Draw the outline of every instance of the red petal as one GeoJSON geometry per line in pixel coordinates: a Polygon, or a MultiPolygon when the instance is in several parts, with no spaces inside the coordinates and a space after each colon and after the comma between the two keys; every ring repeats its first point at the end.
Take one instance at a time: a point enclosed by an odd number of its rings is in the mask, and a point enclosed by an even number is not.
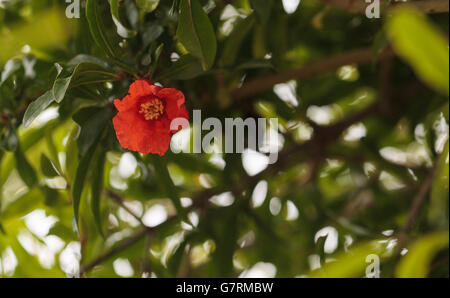
{"type": "Polygon", "coordinates": [[[121,100],[120,99],[116,99],[114,100],[114,104],[118,111],[125,111],[131,108],[135,108],[137,104],[138,98],[128,95],[121,100]]]}
{"type": "Polygon", "coordinates": [[[179,113],[179,110],[183,105],[185,101],[185,97],[183,93],[180,91],[176,89],[170,88],[166,88],[159,90],[159,92],[155,95],[160,98],[165,99],[166,104],[165,108],[168,118],[171,119],[176,118],[179,113]]]}
{"type": "Polygon", "coordinates": [[[138,101],[141,97],[151,95],[155,95],[158,91],[162,89],[161,87],[154,85],[150,82],[146,80],[138,80],[131,84],[129,91],[129,95],[125,96],[122,100],[116,99],[114,100],[114,104],[119,111],[125,111],[136,106],[138,103],[138,101]]]}
{"type": "Polygon", "coordinates": [[[129,110],[130,111],[120,112],[114,117],[113,122],[117,137],[121,146],[127,149],[145,154],[153,153],[163,156],[168,149],[170,142],[170,134],[168,125],[162,121],[146,121],[139,117],[135,111],[129,110]]]}
{"type": "Polygon", "coordinates": [[[143,96],[154,95],[156,95],[157,92],[163,88],[160,87],[152,84],[150,81],[146,80],[138,80],[133,83],[130,86],[129,90],[129,94],[133,97],[139,98],[143,96]]]}

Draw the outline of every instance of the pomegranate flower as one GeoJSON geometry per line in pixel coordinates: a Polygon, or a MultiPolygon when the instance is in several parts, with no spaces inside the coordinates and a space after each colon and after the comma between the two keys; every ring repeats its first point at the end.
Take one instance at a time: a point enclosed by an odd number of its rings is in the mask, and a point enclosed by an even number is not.
{"type": "Polygon", "coordinates": [[[163,88],[152,83],[146,80],[137,80],[129,87],[129,94],[121,100],[119,99],[114,100],[114,104],[118,111],[117,115],[113,119],[114,128],[119,142],[123,148],[138,152],[145,154],[153,153],[163,156],[169,148],[170,141],[172,134],[178,131],[182,127],[178,127],[175,131],[170,129],[170,124],[173,119],[180,118],[190,119],[188,113],[184,105],[185,101],[184,95],[181,91],[171,88],[163,88]]]}

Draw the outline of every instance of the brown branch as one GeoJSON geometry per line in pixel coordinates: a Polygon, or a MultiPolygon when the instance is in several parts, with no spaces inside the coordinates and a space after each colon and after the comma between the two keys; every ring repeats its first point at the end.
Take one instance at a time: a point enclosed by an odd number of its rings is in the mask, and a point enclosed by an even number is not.
{"type": "Polygon", "coordinates": [[[431,188],[433,180],[436,170],[436,165],[430,171],[426,179],[422,185],[414,199],[409,213],[406,222],[403,227],[402,232],[406,234],[410,232],[414,226],[422,208],[428,198],[428,194],[431,188]]]}
{"type": "Polygon", "coordinates": [[[399,257],[402,250],[406,245],[409,238],[409,234],[412,230],[420,214],[420,212],[426,201],[432,185],[433,179],[437,169],[437,162],[430,171],[424,182],[420,188],[416,196],[414,197],[413,202],[406,221],[404,225],[398,233],[398,240],[397,251],[396,253],[399,257]]]}
{"type": "MultiPolygon", "coordinates": [[[[390,8],[405,6],[410,6],[415,8],[425,13],[442,13],[449,12],[449,0],[431,0],[413,1],[389,4],[389,0],[382,0],[380,4],[383,5],[389,5],[390,8]]],[[[372,3],[367,3],[363,0],[323,0],[327,5],[343,10],[347,11],[351,13],[365,14],[367,7],[372,3]]]]}
{"type": "Polygon", "coordinates": [[[131,236],[127,238],[122,242],[117,245],[110,250],[99,256],[90,263],[81,267],[79,275],[82,276],[87,272],[91,270],[96,266],[111,258],[120,252],[140,241],[143,237],[149,233],[149,231],[147,228],[143,228],[142,230],[131,236]]]}
{"type": "Polygon", "coordinates": [[[81,276],[83,275],[102,263],[113,257],[118,253],[130,247],[138,242],[146,236],[150,236],[154,232],[162,226],[169,224],[176,220],[178,218],[175,216],[173,216],[157,227],[144,227],[133,235],[127,238],[109,250],[100,255],[88,264],[81,267],[79,274],[81,276]]]}
{"type": "MultiPolygon", "coordinates": [[[[372,48],[361,48],[322,59],[318,61],[309,63],[297,69],[290,70],[272,75],[259,77],[252,80],[246,83],[240,88],[237,89],[232,92],[232,97],[236,100],[245,99],[264,91],[272,89],[274,85],[291,80],[305,79],[334,70],[342,66],[352,64],[363,64],[370,63],[373,57],[372,48]]],[[[394,56],[394,52],[389,48],[384,51],[379,55],[378,60],[380,61],[394,56]]]]}
{"type": "Polygon", "coordinates": [[[129,214],[132,216],[139,222],[141,226],[145,226],[143,222],[142,223],[142,218],[139,216],[127,206],[126,205],[124,202],[124,200],[121,195],[110,190],[105,190],[105,193],[107,197],[108,197],[118,205],[122,208],[129,214]]]}

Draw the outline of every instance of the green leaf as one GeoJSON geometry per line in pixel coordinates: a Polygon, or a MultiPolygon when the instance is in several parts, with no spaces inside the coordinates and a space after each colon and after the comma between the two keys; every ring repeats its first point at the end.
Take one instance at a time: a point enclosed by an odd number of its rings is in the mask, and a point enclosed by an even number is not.
{"type": "Polygon", "coordinates": [[[15,72],[20,69],[21,65],[22,67],[22,62],[20,59],[14,58],[7,61],[4,67],[3,72],[1,72],[0,83],[0,88],[6,80],[15,72]]]}
{"type": "Polygon", "coordinates": [[[255,11],[257,15],[257,16],[261,23],[266,23],[269,19],[271,12],[272,7],[273,5],[273,1],[271,0],[251,0],[250,2],[252,7],[255,11]]]}
{"type": "Polygon", "coordinates": [[[45,177],[54,177],[59,176],[59,174],[52,163],[45,154],[41,154],[40,163],[41,170],[45,177]]]}
{"type": "Polygon", "coordinates": [[[77,240],[77,236],[75,232],[70,228],[64,225],[62,222],[59,221],[53,225],[49,231],[49,235],[53,235],[57,236],[67,242],[73,241],[77,240]]]}
{"type": "Polygon", "coordinates": [[[320,256],[320,261],[322,265],[325,261],[325,243],[328,236],[328,234],[325,235],[320,237],[319,237],[316,242],[316,251],[319,256],[320,256]]]}
{"type": "Polygon", "coordinates": [[[101,49],[110,57],[114,57],[116,56],[114,47],[113,47],[111,42],[108,38],[105,33],[106,32],[106,28],[101,18],[99,11],[99,1],[95,0],[86,0],[86,14],[91,34],[94,40],[101,49]]]}
{"type": "Polygon", "coordinates": [[[129,29],[121,23],[119,13],[119,0],[110,0],[110,9],[112,17],[117,29],[117,32],[121,37],[126,38],[131,38],[135,36],[136,36],[137,32],[129,29]]]}
{"type": "Polygon", "coordinates": [[[103,232],[101,220],[101,196],[103,188],[104,176],[104,168],[105,164],[106,150],[100,150],[96,160],[94,166],[95,171],[93,171],[91,186],[91,208],[94,218],[95,223],[101,235],[103,235],[103,232]]]}
{"type": "Polygon", "coordinates": [[[79,55],[70,61],[65,72],[69,72],[67,76],[63,78],[59,78],[63,70],[59,64],[55,64],[58,73],[52,88],[29,105],[24,115],[23,122],[24,127],[28,127],[37,116],[41,113],[51,104],[55,101],[59,103],[63,100],[68,90],[71,85],[78,85],[97,82],[102,80],[109,81],[117,75],[111,71],[108,65],[99,59],[85,55],[79,55]]]}
{"type": "Polygon", "coordinates": [[[136,3],[139,9],[143,10],[146,13],[152,12],[153,11],[158,7],[160,0],[136,0],[136,3]]]}
{"type": "Polygon", "coordinates": [[[45,139],[47,147],[49,151],[50,157],[55,168],[58,173],[63,173],[62,167],[60,161],[59,162],[59,157],[58,150],[55,144],[53,139],[52,130],[48,128],[45,132],[45,139]]]}
{"type": "Polygon", "coordinates": [[[207,15],[198,1],[199,0],[183,0],[180,5],[180,13],[177,34],[179,40],[190,54],[198,58],[201,62],[204,71],[211,68],[214,63],[217,49],[217,44],[214,29],[207,15]]]}
{"type": "Polygon", "coordinates": [[[182,56],[167,69],[161,73],[158,77],[160,79],[186,80],[188,80],[196,77],[203,73],[203,70],[199,60],[195,57],[191,55],[187,54],[182,56]]]}
{"type": "Polygon", "coordinates": [[[84,186],[85,180],[94,154],[97,146],[98,140],[96,140],[95,144],[83,155],[77,168],[75,179],[73,183],[73,189],[72,194],[74,214],[75,220],[78,226],[78,221],[79,207],[82,193],[84,186]]]}
{"type": "Polygon", "coordinates": [[[220,61],[220,66],[228,66],[233,65],[236,59],[244,41],[246,37],[255,23],[255,17],[253,13],[244,19],[239,19],[236,24],[233,31],[227,39],[225,43],[224,49],[220,61]]]}
{"type": "Polygon", "coordinates": [[[389,43],[386,36],[386,32],[384,30],[380,30],[375,36],[372,46],[372,62],[375,63],[377,62],[379,54],[383,52],[383,50],[387,48],[389,45],[389,43]]]}
{"type": "Polygon", "coordinates": [[[89,107],[80,110],[73,116],[73,120],[80,125],[81,129],[77,142],[78,144],[79,155],[84,155],[95,142],[98,138],[105,127],[109,122],[112,117],[112,110],[108,107],[89,107]]]}
{"type": "Polygon", "coordinates": [[[160,57],[162,53],[164,46],[164,44],[160,44],[156,50],[155,49],[154,57],[153,61],[152,66],[151,66],[149,71],[150,75],[153,75],[158,65],[160,57]]]}
{"type": "Polygon", "coordinates": [[[151,44],[154,41],[163,33],[164,29],[161,25],[157,24],[150,24],[149,26],[145,28],[144,32],[142,34],[142,41],[143,45],[142,45],[144,48],[151,44]]]}
{"type": "Polygon", "coordinates": [[[430,221],[439,225],[448,225],[448,214],[449,206],[448,208],[449,188],[449,141],[447,140],[444,150],[439,157],[435,175],[433,180],[430,197],[430,207],[428,213],[428,217],[430,221]]]}
{"type": "Polygon", "coordinates": [[[113,70],[108,64],[108,63],[103,60],[96,57],[84,54],[79,54],[73,58],[67,63],[67,67],[68,69],[72,69],[72,72],[79,64],[86,63],[93,64],[98,66],[108,71],[112,72],[113,70]]]}
{"type": "Polygon", "coordinates": [[[383,257],[386,250],[385,244],[382,244],[376,241],[372,241],[368,242],[363,242],[352,247],[349,252],[342,252],[333,257],[334,261],[327,263],[320,269],[313,271],[308,274],[308,277],[315,278],[348,278],[363,277],[365,268],[370,264],[366,260],[369,255],[375,255],[381,258],[383,257]]]}
{"type": "Polygon", "coordinates": [[[449,246],[449,235],[448,230],[444,232],[438,232],[424,236],[415,242],[406,255],[401,260],[397,267],[396,276],[400,278],[424,278],[427,276],[429,267],[436,253],[449,246]]]}
{"type": "Polygon", "coordinates": [[[394,10],[392,16],[388,21],[386,25],[387,34],[395,50],[415,71],[420,78],[438,91],[448,95],[449,93],[449,46],[448,42],[440,31],[431,24],[423,14],[410,8],[402,8],[394,10]]]}
{"type": "Polygon", "coordinates": [[[71,60],[65,70],[67,77],[57,79],[53,87],[53,92],[55,97],[55,101],[58,102],[62,101],[69,87],[72,87],[87,84],[110,81],[114,79],[116,75],[104,62],[98,59],[93,59],[89,56],[84,55],[78,56],[71,60]],[[79,64],[74,65],[75,61],[79,64]]]}
{"type": "Polygon", "coordinates": [[[19,144],[18,144],[15,153],[14,151],[14,155],[16,162],[16,167],[20,176],[25,184],[30,188],[32,188],[37,182],[37,176],[35,171],[27,159],[19,144]]]}
{"type": "Polygon", "coordinates": [[[24,115],[23,122],[24,127],[28,127],[39,115],[41,113],[52,103],[54,102],[54,98],[51,91],[49,90],[29,105],[24,115]]]}

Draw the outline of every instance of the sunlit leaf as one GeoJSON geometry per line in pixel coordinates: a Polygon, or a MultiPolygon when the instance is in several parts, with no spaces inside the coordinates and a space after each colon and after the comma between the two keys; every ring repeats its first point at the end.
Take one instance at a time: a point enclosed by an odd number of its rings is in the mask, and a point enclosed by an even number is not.
{"type": "Polygon", "coordinates": [[[349,250],[349,252],[342,252],[332,257],[336,260],[324,264],[322,268],[311,272],[307,277],[316,278],[348,278],[363,277],[365,270],[369,264],[366,260],[369,255],[374,255],[382,259],[386,251],[385,245],[375,241],[361,243],[356,245],[349,250]]]}
{"type": "Polygon", "coordinates": [[[402,259],[398,265],[396,275],[401,278],[423,278],[427,276],[431,262],[438,251],[447,247],[448,249],[449,239],[449,232],[438,232],[423,237],[416,241],[405,256],[402,259]]]}
{"type": "Polygon", "coordinates": [[[428,21],[426,17],[417,11],[407,8],[403,8],[394,11],[388,21],[386,27],[388,36],[398,54],[404,58],[414,69],[417,75],[427,83],[437,90],[449,95],[449,45],[443,34],[428,21]]]}
{"type": "Polygon", "coordinates": [[[146,13],[149,13],[153,11],[157,8],[160,1],[161,0],[137,0],[136,2],[137,6],[141,9],[146,13]]]}

